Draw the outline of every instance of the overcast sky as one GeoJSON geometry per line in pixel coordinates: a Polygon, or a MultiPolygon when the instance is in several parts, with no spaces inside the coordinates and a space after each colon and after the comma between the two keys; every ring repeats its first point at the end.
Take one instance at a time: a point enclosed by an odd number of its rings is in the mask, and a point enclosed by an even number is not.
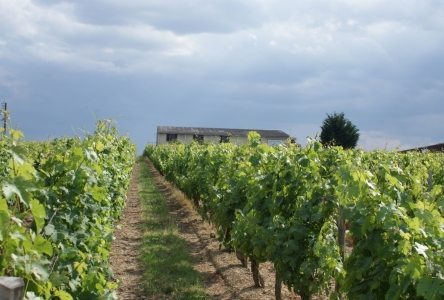
{"type": "Polygon", "coordinates": [[[44,0],[0,0],[0,101],[7,101],[10,107],[13,125],[24,131],[27,139],[42,139],[92,130],[97,119],[114,118],[121,133],[128,133],[138,145],[140,151],[147,142],[154,142],[156,125],[273,129],[282,129],[304,144],[307,137],[319,134],[321,124],[327,113],[342,112],[361,130],[359,146],[366,149],[421,146],[444,141],[444,0],[320,0],[316,1],[274,0],[90,0],[66,1],[44,0]]]}

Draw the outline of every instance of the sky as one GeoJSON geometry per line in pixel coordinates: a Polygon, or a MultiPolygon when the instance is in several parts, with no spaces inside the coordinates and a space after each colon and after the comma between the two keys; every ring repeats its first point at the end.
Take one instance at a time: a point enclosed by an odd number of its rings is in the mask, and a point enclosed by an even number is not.
{"type": "Polygon", "coordinates": [[[307,138],[319,135],[322,122],[329,113],[341,112],[360,129],[359,147],[369,150],[378,148],[403,149],[443,142],[444,96],[444,0],[314,0],[310,1],[278,0],[95,0],[62,1],[50,0],[0,0],[0,101],[9,103],[12,126],[23,131],[27,139],[41,140],[61,136],[70,136],[92,131],[98,119],[114,119],[121,133],[130,135],[141,152],[147,143],[155,142],[156,125],[236,128],[280,129],[295,137],[303,145],[307,138]]]}

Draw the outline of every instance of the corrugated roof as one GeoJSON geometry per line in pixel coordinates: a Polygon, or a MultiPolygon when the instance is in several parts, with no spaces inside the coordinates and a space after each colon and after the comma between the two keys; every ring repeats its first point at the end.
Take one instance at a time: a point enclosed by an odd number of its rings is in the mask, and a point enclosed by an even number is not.
{"type": "Polygon", "coordinates": [[[246,137],[250,131],[255,131],[259,133],[261,137],[268,138],[274,138],[285,139],[290,137],[288,134],[280,130],[273,130],[251,129],[240,129],[218,128],[213,128],[191,127],[186,127],[164,126],[157,126],[157,133],[168,134],[195,134],[207,136],[227,136],[246,137]]]}
{"type": "Polygon", "coordinates": [[[436,144],[428,146],[421,147],[410,149],[404,150],[400,152],[417,151],[423,151],[428,150],[434,152],[444,152],[444,143],[438,143],[440,144],[436,144]]]}

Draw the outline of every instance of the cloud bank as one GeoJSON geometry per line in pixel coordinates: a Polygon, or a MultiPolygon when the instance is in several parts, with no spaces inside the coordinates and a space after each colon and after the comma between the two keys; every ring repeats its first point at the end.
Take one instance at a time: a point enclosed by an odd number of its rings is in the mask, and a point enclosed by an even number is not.
{"type": "Polygon", "coordinates": [[[444,58],[442,51],[444,44],[444,2],[428,0],[395,1],[365,0],[274,1],[264,0],[235,1],[225,0],[80,1],[73,2],[61,1],[0,0],[0,97],[10,103],[14,125],[24,130],[27,137],[40,139],[52,136],[71,134],[80,128],[91,128],[96,118],[115,118],[121,130],[133,137],[140,147],[155,139],[155,126],[168,125],[283,129],[303,143],[307,136],[315,136],[326,113],[343,112],[361,131],[360,146],[366,149],[420,146],[443,141],[441,125],[444,118],[444,58]]]}

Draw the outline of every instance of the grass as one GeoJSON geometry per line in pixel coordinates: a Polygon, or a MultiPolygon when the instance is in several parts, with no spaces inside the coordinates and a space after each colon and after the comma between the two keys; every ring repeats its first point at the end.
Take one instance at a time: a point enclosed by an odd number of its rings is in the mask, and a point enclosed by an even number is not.
{"type": "Polygon", "coordinates": [[[190,256],[187,251],[186,242],[177,235],[178,230],[174,219],[168,212],[165,199],[156,188],[153,178],[144,159],[140,159],[139,162],[141,167],[138,185],[140,198],[143,206],[144,214],[144,234],[141,251],[142,263],[144,268],[143,281],[144,288],[146,293],[156,299],[207,299],[202,282],[202,277],[200,273],[193,269],[190,256]]]}

